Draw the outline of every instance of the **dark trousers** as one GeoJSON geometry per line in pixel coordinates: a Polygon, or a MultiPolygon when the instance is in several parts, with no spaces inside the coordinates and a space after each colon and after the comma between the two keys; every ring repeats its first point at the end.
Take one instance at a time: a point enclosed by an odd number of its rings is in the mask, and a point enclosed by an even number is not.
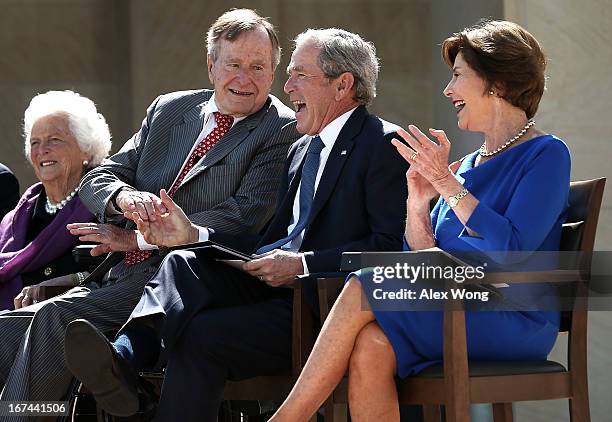
{"type": "Polygon", "coordinates": [[[152,316],[158,321],[163,345],[163,358],[168,361],[156,421],[216,421],[226,380],[239,380],[261,375],[272,375],[287,372],[291,366],[292,290],[269,287],[254,277],[221,263],[199,257],[195,253],[182,251],[172,253],[165,257],[157,273],[147,285],[140,301],[131,316],[129,324],[136,323],[138,318],[152,316]]]}

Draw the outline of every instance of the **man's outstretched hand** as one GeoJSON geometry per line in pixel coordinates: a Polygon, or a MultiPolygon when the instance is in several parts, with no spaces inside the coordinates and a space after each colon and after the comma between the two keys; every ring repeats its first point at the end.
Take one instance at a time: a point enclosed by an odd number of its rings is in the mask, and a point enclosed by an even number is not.
{"type": "Polygon", "coordinates": [[[67,224],[67,228],[72,235],[79,236],[79,240],[83,242],[92,242],[99,243],[89,252],[93,256],[98,256],[115,251],[132,251],[138,249],[135,231],[121,228],[111,224],[95,223],[90,222],[86,223],[73,223],[67,224]]]}
{"type": "Polygon", "coordinates": [[[124,213],[125,217],[132,220],[136,223],[138,229],[147,243],[167,247],[183,244],[197,242],[199,238],[198,228],[192,223],[183,211],[168,195],[165,189],[160,190],[160,205],[155,209],[164,210],[166,212],[157,214],[155,218],[144,219],[139,212],[132,212],[128,211],[124,213]]]}

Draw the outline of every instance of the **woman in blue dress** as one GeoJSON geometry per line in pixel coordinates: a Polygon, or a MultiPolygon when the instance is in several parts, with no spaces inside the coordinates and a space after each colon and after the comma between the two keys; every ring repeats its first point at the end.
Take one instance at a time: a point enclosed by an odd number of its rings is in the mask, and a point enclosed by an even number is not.
{"type": "MultiPolygon", "coordinates": [[[[400,132],[405,142],[393,141],[398,151],[411,165],[407,175],[408,192],[405,249],[419,250],[435,247],[451,252],[488,254],[494,251],[543,251],[558,250],[568,202],[570,167],[570,152],[561,140],[536,128],[533,118],[544,90],[545,56],[534,37],[518,25],[503,21],[484,21],[451,36],[442,44],[442,56],[452,70],[452,77],[444,92],[456,108],[459,128],[484,134],[483,147],[450,166],[448,162],[450,143],[443,131],[430,129],[427,135],[411,124],[408,132],[400,132]],[[440,198],[430,213],[429,202],[439,194],[440,198]]],[[[292,391],[271,421],[306,421],[313,415],[349,369],[349,411],[353,421],[399,421],[399,408],[394,377],[405,377],[442,360],[442,311],[377,311],[371,295],[372,273],[363,272],[351,275],[323,326],[310,358],[292,391]],[[361,302],[364,291],[374,311],[364,310],[361,302]]],[[[555,342],[559,325],[559,311],[466,311],[466,328],[469,360],[544,360],[555,342]]],[[[504,296],[529,303],[554,294],[544,286],[513,286],[503,289],[504,296]]]]}

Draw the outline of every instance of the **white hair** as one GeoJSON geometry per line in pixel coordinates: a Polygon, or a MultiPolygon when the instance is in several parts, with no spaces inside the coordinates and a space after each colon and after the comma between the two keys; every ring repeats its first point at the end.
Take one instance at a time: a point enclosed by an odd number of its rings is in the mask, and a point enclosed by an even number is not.
{"type": "Polygon", "coordinates": [[[23,132],[25,140],[25,155],[31,163],[31,156],[30,139],[32,127],[38,119],[51,115],[62,114],[67,116],[69,129],[79,145],[80,150],[92,156],[88,167],[94,167],[101,163],[104,158],[108,156],[111,148],[111,136],[109,128],[103,115],[98,112],[93,101],[73,91],[67,90],[63,91],[49,91],[43,94],[39,94],[32,98],[29,105],[24,114],[23,127],[23,132]]]}

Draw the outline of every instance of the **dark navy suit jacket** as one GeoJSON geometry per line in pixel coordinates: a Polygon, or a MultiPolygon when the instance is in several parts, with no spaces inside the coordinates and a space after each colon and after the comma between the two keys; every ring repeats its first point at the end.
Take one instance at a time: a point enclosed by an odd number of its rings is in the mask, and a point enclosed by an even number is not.
{"type": "MultiPolygon", "coordinates": [[[[409,167],[391,143],[391,139],[399,137],[396,132],[398,127],[369,113],[364,106],[359,106],[352,114],[340,132],[328,159],[315,195],[312,212],[305,231],[301,251],[308,252],[306,259],[309,273],[338,271],[343,251],[354,251],[401,250],[405,219],[405,204],[407,193],[405,173],[409,167]]],[[[311,136],[304,136],[290,148],[283,180],[280,190],[280,198],[275,215],[260,239],[243,237],[227,237],[220,233],[212,234],[211,239],[245,251],[252,252],[262,245],[271,243],[287,235],[287,228],[291,220],[294,199],[300,180],[302,167],[311,136]]]]}

